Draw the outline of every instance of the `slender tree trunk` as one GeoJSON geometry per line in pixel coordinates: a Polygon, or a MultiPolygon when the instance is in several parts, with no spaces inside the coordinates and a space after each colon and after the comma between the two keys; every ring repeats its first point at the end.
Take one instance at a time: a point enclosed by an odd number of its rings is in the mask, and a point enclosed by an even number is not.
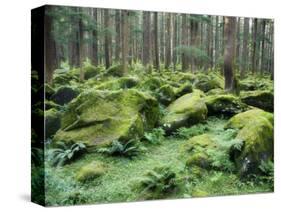
{"type": "Polygon", "coordinates": [[[97,19],[98,13],[97,15],[98,11],[98,10],[94,8],[93,9],[92,14],[93,16],[94,28],[92,32],[93,39],[92,52],[92,61],[93,65],[98,65],[98,29],[97,31],[98,23],[98,17],[97,19]]]}
{"type": "Polygon", "coordinates": [[[150,63],[150,45],[151,41],[150,36],[150,12],[144,11],[143,14],[143,65],[147,67],[150,63]]]}
{"type": "Polygon", "coordinates": [[[104,46],[105,50],[105,62],[106,68],[109,68],[111,64],[110,61],[110,37],[109,20],[109,11],[108,9],[104,9],[104,18],[105,34],[104,46]]]}
{"type": "Polygon", "coordinates": [[[236,30],[237,28],[236,32],[237,30],[236,35],[236,49],[235,54],[236,52],[235,58],[236,56],[235,61],[236,59],[236,65],[239,65],[240,61],[239,57],[240,55],[240,21],[241,23],[240,19],[241,20],[238,16],[237,21],[237,23],[236,30]]]}
{"type": "Polygon", "coordinates": [[[120,10],[116,10],[115,13],[115,24],[116,30],[115,28],[116,33],[115,42],[115,61],[118,62],[119,62],[120,58],[120,54],[121,38],[121,32],[120,15],[120,10]]]}
{"type": "Polygon", "coordinates": [[[129,11],[125,10],[122,10],[121,14],[122,16],[122,24],[121,22],[122,28],[122,53],[121,51],[122,57],[122,65],[123,75],[126,75],[128,71],[128,53],[129,35],[129,31],[128,27],[129,25],[128,21],[129,17],[129,11]]]}
{"type": "Polygon", "coordinates": [[[44,28],[45,40],[44,46],[45,52],[45,72],[46,76],[45,78],[45,82],[52,84],[53,74],[54,70],[56,69],[58,65],[57,62],[55,45],[55,41],[52,34],[53,28],[53,19],[50,14],[52,11],[52,6],[48,6],[46,7],[45,24],[45,30],[44,28]]]}
{"type": "Polygon", "coordinates": [[[255,74],[256,72],[256,53],[257,37],[257,18],[255,18],[253,24],[253,30],[252,41],[253,45],[252,54],[252,74],[255,74]]]}
{"type": "Polygon", "coordinates": [[[262,36],[261,51],[261,61],[260,70],[262,75],[264,71],[265,57],[265,41],[266,37],[265,39],[266,24],[266,20],[264,18],[262,21],[262,36]]]}
{"type": "Polygon", "coordinates": [[[166,15],[166,54],[165,63],[165,67],[167,70],[170,66],[171,62],[171,14],[169,13],[167,14],[166,15]]]}
{"type": "Polygon", "coordinates": [[[249,55],[248,46],[249,30],[249,18],[244,18],[243,35],[243,45],[242,62],[242,68],[240,74],[240,75],[242,79],[244,78],[246,73],[248,69],[248,53],[249,55]]]}
{"type": "Polygon", "coordinates": [[[154,45],[155,51],[155,68],[156,70],[160,70],[159,54],[158,38],[158,13],[156,12],[154,12],[154,43],[155,47],[154,45]]]}
{"type": "Polygon", "coordinates": [[[235,32],[236,18],[232,17],[225,17],[224,26],[225,33],[224,31],[225,38],[224,36],[225,41],[224,60],[224,66],[225,86],[225,90],[231,92],[235,91],[235,86],[236,88],[234,77],[233,63],[235,51],[235,32]]]}
{"type": "Polygon", "coordinates": [[[177,47],[178,31],[178,20],[177,16],[178,18],[177,14],[174,14],[174,22],[173,33],[174,31],[173,36],[173,63],[174,71],[176,71],[177,59],[177,53],[176,49],[177,47]]]}
{"type": "Polygon", "coordinates": [[[84,80],[83,59],[84,61],[84,32],[83,15],[83,9],[81,8],[79,8],[79,59],[80,75],[80,81],[82,81],[84,80]]]}
{"type": "Polygon", "coordinates": [[[220,38],[219,33],[219,16],[216,16],[215,27],[215,59],[214,57],[215,61],[214,64],[217,65],[219,56],[219,36],[220,38]]]}
{"type": "Polygon", "coordinates": [[[182,70],[185,71],[188,69],[187,54],[186,49],[188,45],[188,31],[187,22],[187,18],[186,14],[182,14],[182,45],[184,48],[182,52],[182,70]]]}

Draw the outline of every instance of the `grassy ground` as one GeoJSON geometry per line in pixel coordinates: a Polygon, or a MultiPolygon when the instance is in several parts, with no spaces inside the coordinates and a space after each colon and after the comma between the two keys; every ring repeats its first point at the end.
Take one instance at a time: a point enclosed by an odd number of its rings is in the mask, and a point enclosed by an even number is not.
{"type": "MultiPolygon", "coordinates": [[[[82,158],[68,165],[58,168],[50,167],[48,163],[46,165],[46,197],[48,205],[69,205],[74,204],[118,202],[144,200],[143,195],[135,189],[140,179],[148,171],[156,167],[163,165],[170,166],[177,176],[179,187],[172,192],[165,195],[165,198],[180,198],[196,196],[198,197],[219,195],[252,193],[261,192],[267,192],[271,191],[270,185],[263,183],[257,183],[252,181],[242,182],[234,173],[223,171],[208,171],[200,169],[196,175],[185,167],[185,162],[181,156],[179,150],[180,146],[188,139],[178,136],[171,136],[165,138],[158,144],[143,143],[147,150],[135,158],[131,159],[120,157],[107,156],[99,153],[93,153],[87,154],[82,158]],[[75,175],[82,166],[94,160],[99,160],[104,162],[109,166],[106,174],[92,181],[85,183],[80,183],[75,180],[75,175]]],[[[227,142],[229,136],[228,132],[222,129],[227,120],[210,117],[205,124],[208,133],[215,137],[217,142],[227,142]]],[[[198,128],[203,126],[198,124],[198,128]]],[[[196,130],[196,125],[192,130],[196,130]]]]}

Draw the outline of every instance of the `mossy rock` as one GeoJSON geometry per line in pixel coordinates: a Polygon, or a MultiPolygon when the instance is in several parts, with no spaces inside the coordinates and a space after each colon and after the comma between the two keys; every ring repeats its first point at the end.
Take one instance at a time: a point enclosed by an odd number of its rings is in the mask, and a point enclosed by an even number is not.
{"type": "Polygon", "coordinates": [[[116,65],[114,65],[110,67],[106,70],[105,69],[105,74],[103,75],[107,76],[110,75],[108,76],[121,77],[123,76],[123,66],[119,64],[116,65]]]}
{"type": "Polygon", "coordinates": [[[257,91],[252,91],[242,92],[240,93],[241,99],[241,101],[249,105],[260,108],[267,111],[272,112],[273,112],[274,102],[274,96],[272,92],[268,91],[261,91],[255,90],[257,91]]]}
{"type": "Polygon", "coordinates": [[[180,148],[180,152],[181,152],[186,161],[186,166],[188,167],[193,166],[197,166],[205,169],[209,169],[211,166],[213,159],[208,155],[207,150],[218,148],[214,140],[207,134],[203,134],[201,135],[195,136],[186,141],[180,148]]]}
{"type": "Polygon", "coordinates": [[[177,99],[168,106],[166,110],[166,114],[164,116],[160,121],[160,125],[164,126],[163,127],[168,133],[176,130],[177,128],[186,126],[190,126],[194,124],[198,123],[206,119],[207,115],[207,109],[206,105],[204,101],[200,96],[198,92],[193,92],[195,93],[187,94],[177,99]]]}
{"type": "Polygon", "coordinates": [[[45,88],[45,97],[46,99],[50,99],[51,96],[55,93],[55,89],[50,86],[49,84],[45,83],[44,90],[45,88]]]}
{"type": "Polygon", "coordinates": [[[167,85],[165,85],[161,87],[156,91],[156,95],[159,102],[165,105],[167,105],[177,98],[175,96],[175,88],[171,86],[166,84],[167,85]]]}
{"type": "Polygon", "coordinates": [[[183,84],[177,89],[176,90],[176,97],[179,97],[188,93],[191,93],[193,91],[192,86],[192,84],[188,81],[183,84]]]}
{"type": "Polygon", "coordinates": [[[194,87],[203,91],[203,92],[207,92],[212,89],[219,88],[223,88],[224,83],[222,78],[214,74],[211,75],[203,74],[200,73],[196,75],[196,78],[194,82],[194,87]]]}
{"type": "Polygon", "coordinates": [[[55,70],[53,77],[53,82],[52,82],[55,87],[63,86],[67,85],[70,85],[72,81],[77,82],[79,82],[79,77],[74,74],[70,71],[64,70],[57,69],[59,70],[55,70]]]}
{"type": "Polygon", "coordinates": [[[205,197],[209,196],[209,193],[206,191],[201,190],[199,189],[195,189],[197,190],[193,190],[191,196],[194,197],[205,197]]]}
{"type": "Polygon", "coordinates": [[[91,180],[93,180],[105,174],[107,169],[106,165],[102,162],[98,161],[92,161],[92,162],[88,164],[83,166],[77,173],[76,176],[76,180],[81,182],[85,182],[91,180]]]}
{"type": "Polygon", "coordinates": [[[73,99],[78,96],[80,90],[72,86],[60,86],[55,93],[51,96],[51,100],[60,105],[63,105],[68,103],[73,99]]]}
{"type": "Polygon", "coordinates": [[[100,73],[100,72],[99,68],[91,65],[88,65],[83,68],[84,70],[84,76],[86,80],[87,80],[96,76],[100,73]]]}
{"type": "Polygon", "coordinates": [[[257,174],[260,172],[259,167],[263,161],[272,160],[273,158],[273,115],[267,112],[260,110],[257,109],[249,111],[237,115],[230,119],[227,125],[229,127],[240,129],[237,134],[236,139],[240,140],[245,144],[239,150],[233,149],[230,153],[231,157],[235,163],[240,176],[246,176],[249,174],[257,174]]]}
{"type": "Polygon", "coordinates": [[[45,110],[48,110],[53,108],[57,110],[59,110],[61,107],[61,105],[59,105],[52,101],[46,100],[44,101],[45,105],[45,110]]]}
{"type": "Polygon", "coordinates": [[[225,127],[225,128],[240,129],[244,127],[249,124],[249,122],[253,121],[254,120],[258,117],[262,117],[266,119],[273,125],[274,119],[273,114],[260,109],[253,109],[236,115],[231,118],[227,123],[225,127]]]}
{"type": "Polygon", "coordinates": [[[149,78],[140,83],[137,87],[137,89],[139,89],[143,91],[155,91],[164,85],[164,84],[163,80],[157,77],[149,77],[149,78]]]}
{"type": "Polygon", "coordinates": [[[63,141],[67,142],[74,141],[83,141],[89,146],[103,145],[110,144],[113,140],[126,141],[136,137],[142,137],[145,130],[151,130],[155,125],[158,119],[159,113],[159,108],[157,100],[148,94],[133,89],[114,91],[98,91],[93,89],[82,93],[74,100],[69,104],[67,109],[62,116],[62,127],[56,134],[53,141],[63,141]]]}
{"type": "Polygon", "coordinates": [[[45,130],[46,138],[50,138],[52,136],[59,130],[61,125],[60,124],[60,114],[57,110],[53,108],[54,109],[52,109],[45,111],[44,116],[45,114],[45,130]]]}
{"type": "Polygon", "coordinates": [[[135,87],[139,82],[139,79],[136,77],[122,77],[120,78],[111,80],[100,84],[94,87],[97,89],[100,90],[112,90],[127,89],[135,87]]]}
{"type": "Polygon", "coordinates": [[[226,94],[225,90],[221,88],[214,88],[216,89],[212,89],[207,92],[206,95],[219,95],[226,94]]]}
{"type": "Polygon", "coordinates": [[[248,109],[247,105],[241,102],[239,98],[233,95],[229,94],[223,94],[221,95],[212,95],[205,97],[205,102],[207,106],[208,110],[208,114],[209,116],[212,115],[223,114],[229,116],[230,116],[243,112],[248,109]]]}

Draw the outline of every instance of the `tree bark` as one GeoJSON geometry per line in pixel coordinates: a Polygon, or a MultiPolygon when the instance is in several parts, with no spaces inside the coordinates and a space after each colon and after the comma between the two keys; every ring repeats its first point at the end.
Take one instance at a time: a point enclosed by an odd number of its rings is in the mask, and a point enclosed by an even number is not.
{"type": "Polygon", "coordinates": [[[93,8],[92,14],[93,16],[94,28],[92,32],[93,41],[92,48],[92,61],[93,65],[98,65],[98,29],[97,31],[98,23],[98,10],[95,8],[93,8]]]}
{"type": "Polygon", "coordinates": [[[234,77],[233,63],[235,51],[235,32],[236,18],[234,17],[225,17],[224,26],[224,32],[225,38],[224,36],[225,41],[224,58],[224,66],[225,86],[225,90],[229,92],[231,92],[235,91],[235,86],[236,88],[234,77]]]}
{"type": "Polygon", "coordinates": [[[143,14],[143,62],[144,66],[148,66],[150,63],[150,30],[150,12],[144,11],[143,14]]]}
{"type": "Polygon", "coordinates": [[[240,77],[243,79],[244,78],[246,73],[248,69],[248,46],[249,30],[249,18],[244,18],[243,35],[243,44],[242,61],[242,68],[240,73],[240,77]]]}
{"type": "Polygon", "coordinates": [[[155,69],[159,71],[160,69],[159,54],[158,38],[158,13],[156,12],[154,12],[154,40],[155,56],[155,69]]]}
{"type": "Polygon", "coordinates": [[[187,16],[186,14],[182,14],[182,45],[184,48],[182,52],[182,70],[185,71],[188,69],[188,61],[187,61],[188,59],[186,49],[188,45],[188,33],[187,20],[187,16]]]}
{"type": "Polygon", "coordinates": [[[252,74],[255,74],[256,72],[256,53],[257,37],[257,18],[255,18],[253,24],[253,30],[252,41],[253,45],[252,54],[252,74]]]}
{"type": "Polygon", "coordinates": [[[105,61],[106,69],[108,69],[109,68],[111,64],[110,59],[110,45],[111,41],[109,25],[109,11],[108,9],[104,9],[104,18],[105,34],[105,39],[104,43],[105,53],[105,61]]]}
{"type": "Polygon", "coordinates": [[[79,39],[79,59],[80,75],[80,81],[83,81],[84,79],[83,61],[84,59],[84,42],[83,44],[84,40],[84,32],[83,15],[83,9],[81,8],[79,8],[79,39]]]}
{"type": "Polygon", "coordinates": [[[122,61],[122,65],[123,75],[126,75],[128,71],[128,39],[129,34],[128,31],[128,25],[129,11],[125,10],[122,10],[122,24],[121,22],[122,28],[122,61]]]}
{"type": "Polygon", "coordinates": [[[120,58],[120,54],[121,38],[121,31],[120,16],[120,12],[121,11],[117,10],[115,12],[115,24],[116,28],[115,29],[116,33],[115,42],[115,61],[118,62],[119,62],[120,58]]]}

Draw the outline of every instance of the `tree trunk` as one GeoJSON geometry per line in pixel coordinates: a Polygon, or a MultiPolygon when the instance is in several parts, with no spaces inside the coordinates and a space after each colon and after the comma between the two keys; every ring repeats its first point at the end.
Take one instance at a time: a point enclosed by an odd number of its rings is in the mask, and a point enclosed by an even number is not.
{"type": "Polygon", "coordinates": [[[158,13],[156,12],[154,12],[154,40],[155,56],[155,68],[156,70],[160,70],[159,54],[158,38],[158,13]]]}
{"type": "Polygon", "coordinates": [[[120,58],[120,54],[121,38],[121,33],[120,16],[120,12],[121,11],[117,10],[115,12],[115,22],[116,30],[115,28],[116,33],[115,42],[115,61],[118,62],[119,62],[120,58]]]}
{"type": "Polygon", "coordinates": [[[147,67],[150,63],[150,30],[150,12],[145,11],[144,13],[143,11],[143,65],[147,67]]]}
{"type": "Polygon", "coordinates": [[[219,16],[216,16],[215,29],[215,56],[214,60],[215,58],[214,64],[217,65],[219,57],[219,36],[220,38],[219,33],[219,16]]]}
{"type": "Polygon", "coordinates": [[[177,33],[178,29],[178,20],[177,16],[178,18],[177,14],[173,14],[175,15],[172,17],[174,17],[173,36],[173,51],[172,49],[173,55],[173,63],[174,71],[176,71],[177,59],[177,52],[176,50],[177,46],[178,32],[177,33]]]}
{"type": "Polygon", "coordinates": [[[233,63],[235,51],[235,32],[236,18],[234,17],[225,17],[224,26],[224,38],[225,42],[224,57],[224,66],[225,86],[225,90],[231,92],[235,91],[236,87],[234,77],[233,63]]]}
{"type": "Polygon", "coordinates": [[[83,81],[84,79],[83,63],[84,57],[84,42],[83,44],[84,40],[84,30],[83,21],[83,17],[82,12],[83,14],[83,10],[81,7],[79,10],[79,59],[80,75],[80,81],[83,81]]]}
{"type": "Polygon", "coordinates": [[[165,67],[167,70],[170,66],[171,62],[171,15],[169,12],[166,17],[166,54],[165,63],[165,67]]]}
{"type": "Polygon", "coordinates": [[[128,71],[128,43],[129,45],[128,38],[129,34],[128,31],[128,27],[129,11],[125,10],[122,10],[122,24],[121,22],[122,28],[122,61],[122,65],[123,75],[126,75],[128,71]]]}
{"type": "Polygon", "coordinates": [[[93,41],[92,48],[92,61],[93,65],[98,65],[98,29],[97,31],[98,23],[98,10],[94,8],[93,9],[92,14],[93,16],[94,28],[92,32],[93,41]]]}
{"type": "Polygon", "coordinates": [[[105,53],[105,62],[106,68],[107,70],[110,66],[111,65],[110,60],[110,46],[111,40],[110,36],[109,21],[109,11],[108,9],[104,9],[104,18],[105,34],[105,41],[104,45],[105,51],[104,49],[105,53]]]}
{"type": "Polygon", "coordinates": [[[182,45],[184,48],[182,52],[182,70],[185,71],[188,69],[188,61],[187,61],[188,59],[186,49],[188,45],[188,31],[187,22],[187,18],[186,14],[182,14],[182,45]]]}
{"type": "Polygon", "coordinates": [[[253,43],[252,56],[252,74],[255,74],[256,72],[256,52],[257,36],[257,18],[254,19],[253,28],[252,43],[253,43]]]}
{"type": "Polygon", "coordinates": [[[50,14],[52,10],[52,7],[47,6],[46,8],[45,23],[45,27],[44,31],[45,35],[45,43],[44,47],[45,51],[45,72],[46,76],[45,78],[45,82],[52,84],[53,74],[54,71],[58,66],[56,58],[56,54],[55,41],[53,37],[52,31],[53,29],[53,19],[51,15],[50,14]]]}
{"type": "Polygon", "coordinates": [[[262,21],[262,37],[261,52],[261,61],[260,70],[262,75],[264,71],[265,57],[265,41],[266,37],[265,39],[266,24],[266,20],[264,18],[262,21]]]}
{"type": "Polygon", "coordinates": [[[249,18],[244,18],[243,35],[243,43],[242,62],[242,68],[240,74],[240,75],[242,79],[244,78],[246,73],[248,69],[248,46],[249,30],[249,18]]]}

